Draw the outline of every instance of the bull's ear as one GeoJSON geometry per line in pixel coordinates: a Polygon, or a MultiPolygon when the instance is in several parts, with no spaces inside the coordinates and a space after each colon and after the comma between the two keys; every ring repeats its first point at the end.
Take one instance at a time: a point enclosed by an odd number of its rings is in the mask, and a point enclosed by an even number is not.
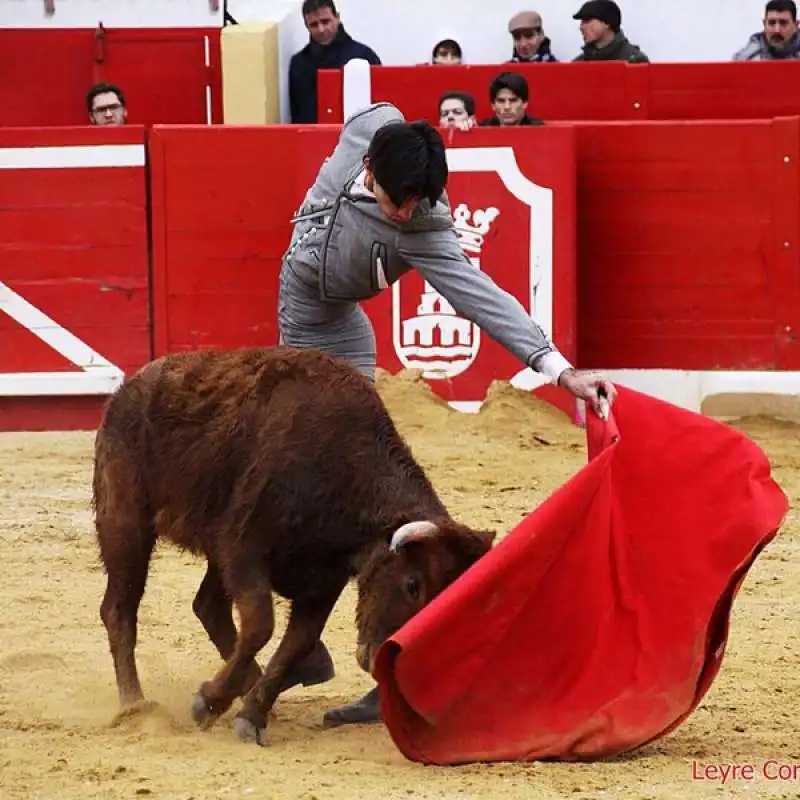
{"type": "Polygon", "coordinates": [[[496,537],[496,532],[492,530],[471,530],[467,529],[455,536],[448,537],[448,546],[458,554],[459,558],[464,560],[468,564],[478,560],[490,550],[496,537]]]}
{"type": "Polygon", "coordinates": [[[479,543],[479,546],[487,551],[492,548],[496,538],[497,532],[493,530],[479,530],[474,532],[476,538],[479,543]]]}
{"type": "Polygon", "coordinates": [[[416,542],[434,537],[439,534],[439,527],[430,520],[409,522],[399,527],[393,535],[389,545],[390,551],[397,552],[405,546],[412,542],[416,542]]]}
{"type": "Polygon", "coordinates": [[[487,547],[491,547],[495,540],[497,535],[497,532],[493,530],[480,530],[475,532],[476,536],[484,543],[485,543],[487,547]]]}

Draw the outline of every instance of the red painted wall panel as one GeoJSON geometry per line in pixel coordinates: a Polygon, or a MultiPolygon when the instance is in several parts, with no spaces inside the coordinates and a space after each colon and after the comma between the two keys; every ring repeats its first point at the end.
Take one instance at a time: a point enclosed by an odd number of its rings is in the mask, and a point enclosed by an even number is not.
{"type": "MultiPolygon", "coordinates": [[[[145,130],[139,126],[112,129],[0,130],[0,157],[13,168],[0,169],[0,282],[126,373],[138,367],[151,357],[149,300],[147,194],[145,166],[91,167],[106,150],[92,145],[125,145],[134,149],[112,152],[117,164],[135,155],[144,160],[145,130]],[[38,157],[45,153],[49,166],[31,166],[28,147],[38,157]],[[90,146],[80,156],[82,166],[67,166],[78,157],[74,146],[90,146]]],[[[78,368],[11,317],[12,306],[19,309],[19,302],[4,289],[0,318],[0,373],[79,372],[78,368]]],[[[13,430],[24,417],[26,429],[52,425],[45,398],[0,397],[0,427],[13,430]],[[37,408],[42,418],[26,417],[26,408],[37,408]]],[[[97,416],[104,397],[75,397],[67,403],[75,425],[97,416]]],[[[64,398],[49,401],[51,409],[64,398]]]]}
{"type": "Polygon", "coordinates": [[[800,87],[796,86],[800,75],[800,64],[771,61],[691,64],[653,64],[648,66],[649,91],[647,116],[652,119],[759,119],[795,115],[800,107],[800,87]]]}
{"type": "MultiPolygon", "coordinates": [[[[426,118],[434,122],[438,116],[438,97],[446,90],[459,89],[475,96],[479,118],[491,115],[488,92],[491,81],[499,72],[509,69],[523,75],[528,80],[530,91],[529,112],[546,120],[594,121],[663,119],[668,120],[739,119],[762,119],[795,114],[800,106],[800,62],[679,64],[663,63],[636,65],[614,62],[602,64],[565,62],[554,64],[510,64],[439,66],[371,66],[372,101],[392,101],[410,118],[426,118]]],[[[341,70],[320,71],[318,79],[318,108],[321,122],[342,123],[341,70]]]]}
{"type": "Polygon", "coordinates": [[[214,344],[272,343],[278,340],[275,319],[275,282],[281,254],[288,244],[291,228],[289,221],[325,155],[335,143],[339,130],[325,126],[297,127],[266,126],[205,128],[187,127],[180,129],[154,126],[151,137],[151,184],[153,219],[153,286],[156,318],[155,347],[158,353],[214,344]]]}
{"type": "Polygon", "coordinates": [[[206,85],[211,87],[213,122],[222,122],[222,107],[219,29],[106,29],[100,41],[94,29],[0,29],[0,50],[3,54],[3,79],[0,83],[0,127],[67,126],[89,124],[85,103],[86,90],[97,80],[118,83],[126,95],[130,124],[150,125],[157,123],[188,124],[206,122],[206,85]],[[210,62],[206,67],[205,48],[207,36],[210,62]]]}
{"type": "Polygon", "coordinates": [[[683,368],[687,369],[797,367],[799,352],[783,329],[797,326],[800,306],[785,303],[786,294],[797,299],[797,261],[780,271],[776,245],[776,209],[788,203],[786,241],[797,247],[796,161],[797,135],[796,121],[787,132],[792,166],[779,183],[774,177],[787,149],[775,146],[776,130],[786,122],[750,121],[734,123],[653,123],[645,125],[601,124],[580,126],[578,133],[578,255],[579,361],[583,366],[683,368]],[[787,194],[786,182],[795,189],[787,194]]]}

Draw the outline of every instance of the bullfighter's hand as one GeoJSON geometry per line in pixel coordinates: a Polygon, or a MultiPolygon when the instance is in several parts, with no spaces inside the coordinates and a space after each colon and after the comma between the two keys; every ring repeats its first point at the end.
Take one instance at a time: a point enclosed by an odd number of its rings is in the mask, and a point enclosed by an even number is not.
{"type": "Polygon", "coordinates": [[[585,400],[601,418],[606,419],[608,410],[613,403],[617,395],[617,391],[613,384],[600,374],[595,372],[579,372],[573,369],[567,369],[562,372],[557,383],[576,397],[585,400]]]}

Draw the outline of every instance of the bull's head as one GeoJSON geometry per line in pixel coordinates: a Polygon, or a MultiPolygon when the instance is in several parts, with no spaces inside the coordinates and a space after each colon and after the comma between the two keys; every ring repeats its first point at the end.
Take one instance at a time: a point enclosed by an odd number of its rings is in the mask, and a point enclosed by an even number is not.
{"type": "Polygon", "coordinates": [[[448,519],[432,521],[415,521],[404,524],[395,531],[389,543],[376,548],[359,573],[357,613],[358,641],[358,661],[363,670],[371,671],[371,662],[380,645],[480,558],[489,551],[496,535],[494,531],[475,530],[448,519]]]}

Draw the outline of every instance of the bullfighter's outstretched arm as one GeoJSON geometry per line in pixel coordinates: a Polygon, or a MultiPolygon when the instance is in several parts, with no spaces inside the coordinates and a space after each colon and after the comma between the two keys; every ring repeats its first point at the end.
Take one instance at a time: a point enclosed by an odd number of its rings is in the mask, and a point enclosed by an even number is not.
{"type": "Polygon", "coordinates": [[[526,311],[517,299],[494,282],[491,277],[473,265],[461,248],[454,229],[400,234],[398,254],[410,265],[463,316],[472,321],[526,365],[556,381],[563,371],[573,367],[549,339],[543,329],[526,311]]]}

